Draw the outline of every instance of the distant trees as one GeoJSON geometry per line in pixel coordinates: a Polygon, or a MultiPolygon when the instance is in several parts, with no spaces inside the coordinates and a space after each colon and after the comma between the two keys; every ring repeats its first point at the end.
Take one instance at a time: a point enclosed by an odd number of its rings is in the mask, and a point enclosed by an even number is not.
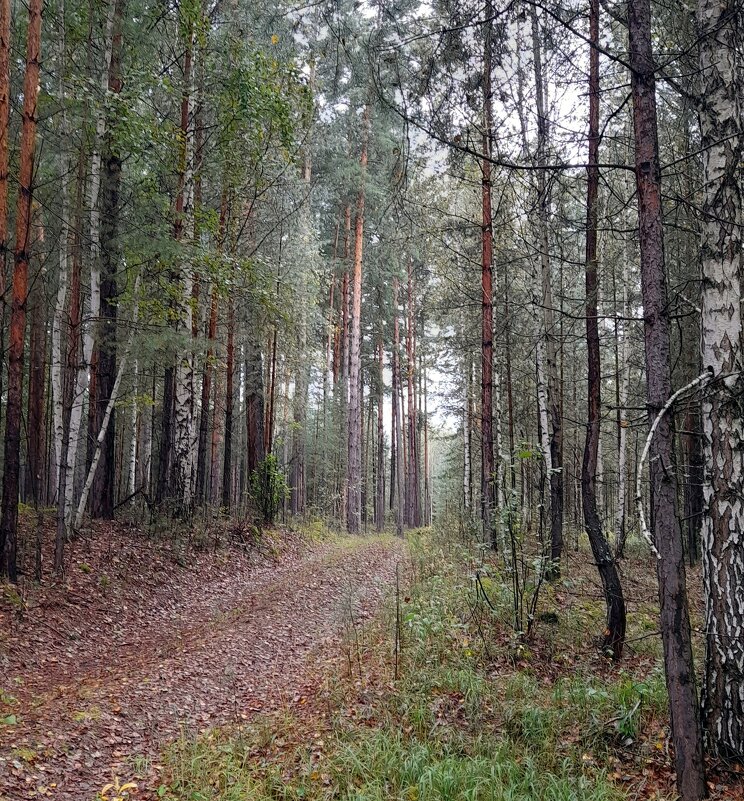
{"type": "Polygon", "coordinates": [[[698,0],[697,26],[643,0],[620,4],[586,0],[585,15],[566,3],[435,2],[426,15],[418,4],[395,0],[362,14],[352,2],[302,9],[242,3],[170,6],[125,2],[46,4],[33,0],[22,18],[0,1],[0,351],[0,419],[4,450],[0,545],[2,574],[15,581],[38,551],[18,525],[19,501],[57,509],[54,569],[64,570],[66,544],[89,516],[168,520],[175,526],[216,525],[221,516],[324,518],[354,534],[393,526],[398,534],[457,508],[461,529],[499,552],[517,601],[514,626],[525,637],[533,624],[524,593],[567,570],[566,551],[586,533],[608,608],[601,644],[618,660],[624,650],[625,606],[619,561],[632,546],[638,509],[649,510],[649,535],[657,552],[662,625],[680,793],[698,799],[704,790],[684,560],[702,555],[706,609],[702,721],[710,747],[725,758],[744,755],[739,607],[734,600],[742,575],[741,352],[741,162],[743,148],[740,4],[698,0]],[[653,54],[655,36],[681,54],[679,77],[653,54]],[[10,56],[26,40],[25,63],[10,56]]]}

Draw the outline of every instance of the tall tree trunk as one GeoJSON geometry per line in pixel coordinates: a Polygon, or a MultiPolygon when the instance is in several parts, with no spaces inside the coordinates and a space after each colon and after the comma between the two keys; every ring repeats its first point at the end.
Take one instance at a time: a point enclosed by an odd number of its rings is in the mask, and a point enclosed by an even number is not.
{"type": "MultiPolygon", "coordinates": [[[[306,293],[306,274],[300,282],[298,297],[300,316],[297,341],[298,355],[293,402],[292,454],[290,477],[291,509],[293,515],[304,514],[307,502],[306,471],[307,410],[310,379],[309,363],[305,356],[307,348],[308,328],[307,311],[310,301],[306,293]]],[[[301,242],[312,242],[312,226],[310,201],[311,195],[312,162],[310,148],[305,148],[302,178],[306,195],[300,215],[300,232],[301,242]]],[[[314,87],[314,62],[311,62],[310,86],[314,87]]]]}
{"type": "MultiPolygon", "coordinates": [[[[249,478],[265,458],[263,425],[264,415],[263,364],[260,343],[260,337],[249,330],[246,346],[245,374],[246,422],[247,444],[247,469],[249,478]]],[[[248,327],[257,326],[255,321],[248,327]]]]}
{"type": "Polygon", "coordinates": [[[365,192],[365,181],[368,153],[368,144],[369,106],[364,109],[361,152],[360,156],[361,182],[358,195],[355,220],[354,259],[351,287],[351,297],[349,365],[348,450],[347,473],[347,531],[355,535],[361,531],[362,495],[362,387],[361,364],[361,311],[365,192]]]}
{"type": "Polygon", "coordinates": [[[395,485],[396,504],[395,509],[396,532],[399,537],[403,535],[404,503],[405,498],[404,489],[403,446],[402,426],[401,389],[400,347],[399,304],[399,284],[398,277],[393,277],[393,339],[392,362],[392,384],[393,430],[392,434],[395,441],[394,472],[391,468],[391,496],[395,485]]]}
{"type": "MultiPolygon", "coordinates": [[[[185,514],[189,514],[193,501],[192,486],[192,469],[194,406],[194,363],[191,339],[193,324],[193,304],[192,300],[194,281],[192,269],[189,258],[184,256],[179,270],[180,296],[176,329],[180,333],[183,344],[179,346],[179,352],[175,368],[174,384],[175,400],[174,406],[173,467],[173,497],[180,503],[185,514]]],[[[186,51],[184,57],[180,139],[181,147],[179,171],[180,181],[175,210],[174,239],[178,242],[193,237],[194,215],[194,127],[192,123],[193,70],[192,61],[194,42],[194,29],[190,23],[187,34],[186,51]]]]}
{"type": "Polygon", "coordinates": [[[472,522],[473,489],[472,482],[472,431],[473,413],[472,404],[473,378],[472,353],[468,351],[465,358],[465,395],[463,411],[463,446],[464,450],[463,465],[463,504],[467,521],[472,522]]]}
{"type": "Polygon", "coordinates": [[[232,446],[233,424],[234,390],[234,367],[235,361],[234,357],[235,313],[232,298],[228,298],[226,363],[225,408],[224,418],[225,420],[222,485],[222,505],[226,510],[230,510],[232,493],[232,446]]]}
{"type": "MultiPolygon", "coordinates": [[[[196,480],[196,501],[202,503],[208,501],[211,494],[207,489],[207,442],[209,433],[210,415],[210,405],[212,390],[212,378],[214,369],[219,301],[217,282],[212,286],[207,327],[207,334],[208,346],[203,369],[201,393],[201,411],[199,425],[196,480]]],[[[227,189],[223,188],[220,205],[219,225],[217,239],[218,253],[224,249],[228,210],[228,194],[227,189]]],[[[214,429],[214,420],[212,424],[214,429]]]]}
{"type": "Polygon", "coordinates": [[[200,416],[197,461],[196,486],[195,495],[197,502],[201,503],[207,500],[206,485],[207,442],[209,433],[210,415],[210,406],[215,345],[217,328],[218,300],[217,288],[214,284],[211,293],[207,333],[208,347],[203,369],[201,393],[201,411],[200,416]]]}
{"type": "Polygon", "coordinates": [[[378,364],[377,419],[377,449],[376,472],[375,519],[377,532],[382,532],[384,528],[385,514],[385,439],[383,409],[384,399],[384,348],[382,332],[380,332],[378,343],[378,364]]]}
{"type": "MultiPolygon", "coordinates": [[[[69,536],[73,518],[76,470],[80,446],[83,412],[87,393],[90,410],[95,402],[95,389],[89,386],[89,379],[95,376],[95,371],[91,369],[94,350],[96,328],[100,313],[100,223],[99,194],[101,178],[101,144],[106,128],[105,108],[102,103],[96,115],[95,133],[91,157],[88,193],[88,207],[90,215],[90,293],[88,318],[81,320],[80,333],[82,340],[82,358],[76,359],[74,387],[71,405],[67,449],[66,481],[62,497],[64,524],[69,536]]],[[[104,62],[98,76],[101,95],[105,97],[107,89],[111,56],[115,5],[110,4],[106,18],[103,43],[104,62]]],[[[85,185],[85,150],[81,148],[78,165],[78,192],[75,237],[74,259],[82,260],[82,247],[80,229],[82,222],[82,192],[85,185]]],[[[93,53],[92,26],[89,33],[89,47],[93,53]]],[[[60,560],[63,548],[63,539],[58,541],[60,560]]],[[[54,569],[62,570],[62,561],[54,569]]]]}
{"type": "Polygon", "coordinates": [[[215,377],[212,395],[213,415],[210,442],[210,468],[209,475],[210,479],[209,496],[210,505],[217,505],[221,497],[221,474],[218,461],[220,443],[223,439],[224,407],[222,387],[222,368],[215,370],[215,377]]]}
{"type": "MultiPolygon", "coordinates": [[[[683,801],[694,801],[705,796],[702,747],[687,603],[684,551],[677,512],[677,476],[674,460],[674,444],[670,415],[664,414],[651,443],[651,491],[655,544],[660,557],[657,561],[662,634],[678,789],[683,801]]],[[[650,0],[629,0],[628,13],[635,147],[635,163],[640,251],[649,424],[653,422],[671,395],[669,309],[667,301],[662,220],[661,181],[657,128],[655,66],[652,49],[650,0]]]]}
{"type": "Polygon", "coordinates": [[[407,419],[408,457],[406,475],[406,522],[409,527],[416,528],[420,525],[420,505],[419,500],[418,459],[417,418],[415,396],[415,365],[416,361],[415,346],[415,305],[413,289],[413,258],[409,257],[408,262],[407,285],[407,317],[406,334],[407,398],[408,420],[407,419]]]}
{"type": "MultiPolygon", "coordinates": [[[[6,273],[8,247],[9,211],[9,147],[11,95],[10,70],[11,36],[11,0],[0,0],[0,395],[2,391],[2,370],[5,348],[5,322],[7,282],[6,273]]],[[[62,6],[61,13],[64,28],[64,6],[62,6]]],[[[0,540],[0,563],[2,560],[2,544],[0,540]]]]}
{"type": "Polygon", "coordinates": [[[560,564],[563,547],[563,449],[556,339],[554,327],[553,300],[550,257],[549,228],[550,200],[546,171],[549,131],[546,107],[546,88],[543,74],[539,24],[536,7],[531,6],[533,57],[536,92],[538,133],[537,152],[537,163],[540,168],[537,173],[539,239],[541,274],[541,299],[546,381],[546,406],[548,427],[545,433],[549,440],[548,450],[549,458],[546,462],[550,496],[549,506],[551,563],[548,576],[554,579],[560,577],[560,564]]]}
{"type": "Polygon", "coordinates": [[[80,373],[79,362],[81,349],[82,319],[81,285],[82,257],[80,239],[85,161],[84,149],[81,145],[78,162],[74,217],[75,223],[72,227],[72,268],[70,280],[69,329],[65,369],[62,376],[62,438],[57,488],[57,520],[55,542],[54,570],[57,575],[62,574],[64,566],[64,547],[67,534],[74,482],[77,431],[73,440],[72,431],[75,420],[79,431],[81,405],[75,405],[80,373]],[[72,415],[77,410],[77,416],[72,415]]]}
{"type": "Polygon", "coordinates": [[[701,95],[699,104],[704,176],[702,243],[703,291],[702,302],[702,361],[712,378],[703,402],[705,473],[704,491],[707,510],[703,523],[702,547],[705,599],[706,658],[703,691],[703,721],[710,749],[720,757],[744,762],[744,614],[740,601],[744,578],[744,418],[742,402],[742,324],[740,308],[742,272],[742,210],[741,161],[744,150],[743,108],[744,82],[741,59],[744,33],[741,5],[734,0],[699,0],[701,95]]]}
{"type": "Polygon", "coordinates": [[[481,504],[484,541],[496,546],[492,517],[494,502],[493,401],[493,299],[492,294],[493,268],[492,186],[490,154],[491,150],[492,122],[492,31],[493,5],[491,0],[486,0],[485,9],[483,66],[483,126],[482,149],[484,157],[481,161],[482,205],[481,265],[482,269],[481,284],[482,304],[481,377],[481,504]]]}
{"type": "Polygon", "coordinates": [[[120,364],[111,392],[104,415],[101,428],[97,435],[92,459],[78,505],[75,517],[74,526],[77,530],[81,527],[89,493],[92,487],[101,455],[103,451],[108,426],[110,425],[112,414],[118,394],[121,382],[130,354],[136,328],[138,316],[138,305],[139,275],[134,286],[135,306],[126,350],[120,364]]]}
{"type": "Polygon", "coordinates": [[[588,361],[588,403],[587,430],[582,467],[581,482],[584,523],[602,583],[607,609],[607,615],[604,645],[616,661],[621,658],[625,637],[626,617],[625,603],[616,563],[603,531],[597,508],[596,486],[601,414],[601,367],[598,322],[598,266],[597,243],[599,171],[598,165],[599,143],[599,54],[597,48],[599,41],[599,0],[590,0],[590,36],[591,42],[589,84],[589,142],[587,179],[586,282],[586,330],[588,361]]]}
{"type": "MultiPolygon", "coordinates": [[[[116,360],[117,274],[119,267],[118,225],[120,204],[119,197],[122,163],[113,139],[111,120],[108,121],[103,144],[101,189],[100,258],[100,319],[96,338],[97,354],[95,359],[96,381],[95,403],[91,405],[93,426],[89,433],[89,441],[94,443],[102,425],[117,373],[116,360]]],[[[92,517],[113,518],[115,499],[115,468],[116,410],[113,406],[106,431],[106,436],[101,449],[93,488],[91,509],[92,517]]],[[[110,62],[108,72],[108,92],[114,95],[120,94],[122,87],[123,23],[125,0],[114,0],[114,14],[110,62]]]]}
{"type": "MultiPolygon", "coordinates": [[[[629,361],[630,355],[630,340],[626,319],[622,324],[621,342],[617,343],[618,355],[616,368],[619,374],[617,388],[618,463],[617,505],[615,521],[615,553],[617,559],[622,558],[627,534],[626,503],[627,481],[627,444],[628,422],[625,418],[628,394],[630,371],[629,361]]],[[[628,281],[628,261],[627,256],[624,260],[622,294],[623,292],[622,313],[625,318],[629,317],[629,310],[627,285],[628,281]]]]}
{"type": "Polygon", "coordinates": [[[424,506],[423,513],[423,526],[431,526],[431,495],[429,463],[429,436],[428,413],[428,394],[426,364],[424,362],[422,370],[423,386],[423,461],[424,483],[423,502],[424,506]]]}
{"type": "Polygon", "coordinates": [[[139,385],[139,361],[135,358],[133,364],[132,391],[132,399],[130,415],[130,421],[131,433],[129,442],[127,495],[130,499],[130,503],[134,504],[134,496],[138,488],[137,477],[137,464],[139,433],[139,411],[138,407],[139,385]]]}
{"type": "MultiPolygon", "coordinates": [[[[63,338],[63,329],[67,298],[68,282],[70,223],[70,206],[67,174],[70,162],[67,146],[68,130],[66,87],[65,79],[66,67],[65,33],[66,35],[64,1],[59,11],[61,20],[57,68],[59,72],[59,102],[61,107],[60,122],[59,170],[60,186],[60,221],[58,281],[55,305],[52,322],[51,386],[52,398],[52,433],[54,453],[54,462],[50,477],[50,481],[56,501],[60,500],[57,491],[62,463],[62,454],[65,431],[64,419],[65,413],[64,395],[65,375],[65,360],[63,338]]],[[[0,269],[5,264],[0,258],[0,269]]],[[[0,118],[0,131],[3,122],[0,118]]]]}
{"type": "Polygon", "coordinates": [[[161,432],[158,456],[158,472],[156,492],[156,501],[158,505],[162,504],[171,493],[171,470],[173,451],[173,427],[174,395],[175,391],[174,384],[175,371],[173,366],[169,364],[164,368],[163,383],[163,393],[160,426],[161,432]]]}
{"type": "Polygon", "coordinates": [[[11,308],[3,482],[0,521],[0,573],[13,582],[17,582],[17,531],[22,397],[24,362],[24,343],[28,286],[29,246],[31,239],[32,221],[31,217],[35,147],[37,102],[40,68],[41,21],[43,0],[30,0],[25,74],[23,88],[23,111],[19,171],[19,191],[16,215],[16,236],[11,308]]]}
{"type": "MultiPolygon", "coordinates": [[[[27,429],[27,450],[26,495],[33,500],[34,506],[45,502],[44,490],[45,484],[44,479],[45,467],[44,463],[45,439],[44,413],[46,380],[46,299],[40,266],[36,269],[29,294],[30,320],[29,362],[27,429]]],[[[32,253],[37,243],[45,238],[38,204],[34,204],[32,212],[32,230],[29,243],[29,249],[32,253]]]]}

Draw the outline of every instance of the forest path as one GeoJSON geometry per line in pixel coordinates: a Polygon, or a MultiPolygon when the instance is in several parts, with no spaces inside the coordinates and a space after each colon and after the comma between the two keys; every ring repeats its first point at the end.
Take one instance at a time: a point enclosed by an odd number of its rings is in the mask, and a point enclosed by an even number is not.
{"type": "MultiPolygon", "coordinates": [[[[404,544],[398,540],[370,537],[341,540],[287,557],[276,564],[249,566],[242,561],[239,568],[204,586],[203,598],[195,597],[193,589],[165,619],[155,610],[151,627],[143,616],[109,618],[109,631],[83,639],[67,659],[63,653],[46,665],[42,656],[25,655],[25,671],[3,678],[0,688],[17,687],[18,713],[16,725],[0,725],[0,801],[46,798],[88,801],[116,774],[123,782],[132,775],[132,758],[156,759],[165,745],[185,729],[191,731],[237,722],[310,696],[329,678],[316,665],[337,656],[343,630],[351,621],[370,617],[395,581],[396,564],[404,557],[404,544]]],[[[11,670],[20,668],[11,658],[11,670]]]]}

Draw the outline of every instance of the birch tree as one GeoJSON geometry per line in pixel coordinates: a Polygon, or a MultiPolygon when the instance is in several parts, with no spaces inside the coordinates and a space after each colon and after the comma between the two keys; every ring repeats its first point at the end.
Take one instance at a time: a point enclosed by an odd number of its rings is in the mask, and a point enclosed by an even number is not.
{"type": "Polygon", "coordinates": [[[744,580],[744,410],[742,406],[742,323],[740,311],[742,271],[742,212],[741,161],[744,150],[744,80],[741,61],[744,33],[741,5],[738,1],[699,0],[697,13],[700,37],[700,84],[699,113],[704,177],[702,240],[702,363],[711,378],[703,399],[703,420],[705,467],[704,494],[706,510],[702,528],[705,605],[706,656],[702,703],[703,721],[710,749],[720,757],[744,761],[744,611],[740,602],[744,580]]]}

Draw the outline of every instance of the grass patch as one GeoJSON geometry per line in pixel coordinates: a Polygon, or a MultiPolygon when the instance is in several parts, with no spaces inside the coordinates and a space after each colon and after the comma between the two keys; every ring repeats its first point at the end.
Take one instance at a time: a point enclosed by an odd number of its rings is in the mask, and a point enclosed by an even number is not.
{"type": "Polygon", "coordinates": [[[357,660],[339,661],[338,671],[350,674],[333,682],[317,705],[325,710],[321,715],[266,719],[256,724],[180,740],[165,754],[166,779],[159,793],[169,801],[266,801],[277,799],[323,801],[577,801],[619,801],[629,797],[629,775],[666,761],[659,721],[666,719],[666,694],[662,673],[654,668],[640,679],[630,672],[617,671],[599,657],[584,664],[573,655],[565,662],[557,656],[575,651],[577,618],[594,622],[596,601],[573,606],[573,614],[562,614],[560,588],[550,587],[543,606],[560,610],[557,623],[549,614],[531,642],[523,642],[512,632],[508,584],[493,564],[482,581],[489,603],[476,593],[473,571],[479,555],[462,544],[440,541],[423,531],[409,537],[408,583],[397,600],[392,598],[362,639],[362,652],[357,660]],[[401,648],[397,660],[391,654],[397,625],[401,648]]]}

